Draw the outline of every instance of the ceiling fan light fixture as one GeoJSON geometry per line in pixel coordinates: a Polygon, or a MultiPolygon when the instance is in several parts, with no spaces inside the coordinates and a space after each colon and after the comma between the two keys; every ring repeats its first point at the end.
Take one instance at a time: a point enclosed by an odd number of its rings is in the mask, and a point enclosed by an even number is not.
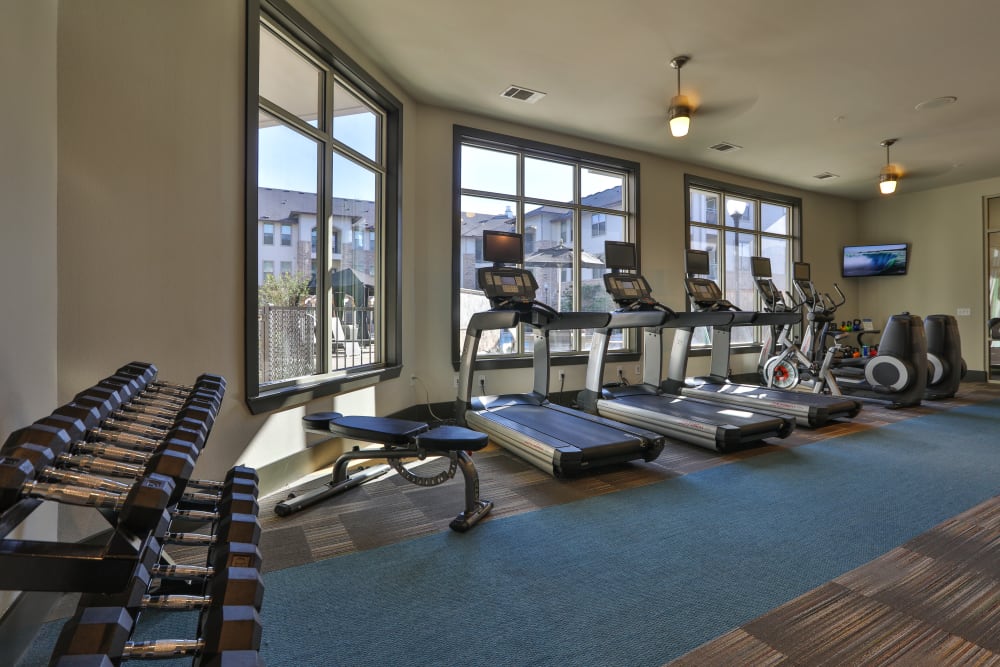
{"type": "Polygon", "coordinates": [[[880,193],[886,195],[894,193],[895,191],[898,179],[898,175],[892,166],[888,165],[882,168],[879,178],[879,185],[880,193]]]}
{"type": "Polygon", "coordinates": [[[691,104],[687,96],[678,94],[672,98],[668,112],[669,125],[672,136],[677,137],[682,137],[687,135],[690,125],[691,104]]]}
{"type": "Polygon", "coordinates": [[[888,139],[881,142],[881,146],[885,147],[886,151],[886,165],[880,170],[879,181],[879,189],[881,194],[886,195],[894,193],[896,189],[897,183],[901,175],[900,171],[897,166],[890,163],[889,149],[898,139],[888,139]]]}
{"type": "Polygon", "coordinates": [[[682,55],[676,57],[670,61],[670,66],[677,71],[677,93],[671,100],[668,112],[668,116],[670,131],[673,137],[682,137],[687,135],[690,127],[691,104],[687,96],[681,94],[680,85],[680,69],[690,60],[690,56],[682,55]]]}

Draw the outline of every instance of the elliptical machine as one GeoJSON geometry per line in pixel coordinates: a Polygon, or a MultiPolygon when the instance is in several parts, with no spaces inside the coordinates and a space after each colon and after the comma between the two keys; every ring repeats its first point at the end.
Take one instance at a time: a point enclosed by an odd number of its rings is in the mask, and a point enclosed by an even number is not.
{"type": "MultiPolygon", "coordinates": [[[[834,359],[830,369],[844,393],[889,402],[891,408],[918,406],[924,395],[928,380],[927,342],[922,318],[904,311],[903,313],[889,316],[879,341],[877,356],[834,359]]],[[[808,294],[813,295],[814,301],[839,306],[844,302],[834,303],[828,295],[820,295],[810,280],[795,279],[795,289],[804,297],[808,294]]],[[[828,321],[811,344],[816,345],[828,335],[828,321]]],[[[804,277],[806,269],[802,269],[799,275],[804,277]]],[[[843,292],[836,288],[844,301],[843,292]]]]}
{"type": "Polygon", "coordinates": [[[927,316],[924,321],[924,328],[927,345],[928,378],[925,396],[928,400],[938,400],[954,396],[967,370],[966,363],[962,357],[960,335],[956,318],[951,315],[937,314],[927,316]]]}
{"type": "MultiPolygon", "coordinates": [[[[835,376],[830,370],[838,345],[829,347],[821,362],[817,364],[815,359],[805,353],[791,337],[792,323],[781,326],[773,325],[766,328],[758,365],[758,369],[767,387],[775,387],[781,389],[792,389],[800,385],[810,388],[813,393],[827,392],[833,395],[842,395],[835,376]]],[[[751,268],[756,289],[761,298],[765,311],[770,313],[798,311],[805,301],[797,303],[789,296],[788,301],[772,280],[770,258],[755,256],[751,258],[751,268]]],[[[814,327],[818,317],[826,321],[832,321],[832,314],[820,305],[822,300],[818,300],[808,311],[809,321],[806,337],[814,340],[814,327]]]]}

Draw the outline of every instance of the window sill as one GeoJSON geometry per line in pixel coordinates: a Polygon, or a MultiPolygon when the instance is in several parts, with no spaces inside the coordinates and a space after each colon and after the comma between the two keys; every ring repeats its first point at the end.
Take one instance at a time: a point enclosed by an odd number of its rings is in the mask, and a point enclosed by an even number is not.
{"type": "Polygon", "coordinates": [[[399,377],[402,370],[402,365],[395,365],[304,384],[299,384],[263,391],[255,396],[247,396],[246,403],[252,414],[260,414],[284,409],[300,405],[319,398],[357,390],[376,385],[381,382],[399,377]]]}
{"type": "MultiPolygon", "coordinates": [[[[755,354],[759,353],[762,347],[760,343],[731,345],[731,354],[755,354]]],[[[689,357],[697,357],[710,356],[712,351],[712,346],[701,346],[703,347],[692,348],[689,353],[689,357]]]]}

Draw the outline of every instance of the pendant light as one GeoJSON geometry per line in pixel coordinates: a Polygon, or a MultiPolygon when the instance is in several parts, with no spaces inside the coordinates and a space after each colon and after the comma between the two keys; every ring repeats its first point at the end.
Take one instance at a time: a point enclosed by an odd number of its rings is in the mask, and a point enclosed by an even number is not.
{"type": "Polygon", "coordinates": [[[683,137],[688,133],[690,122],[691,107],[689,99],[680,93],[680,69],[690,60],[689,56],[681,55],[671,60],[670,66],[677,70],[677,93],[671,100],[668,112],[669,125],[672,136],[677,137],[683,137]]]}
{"type": "Polygon", "coordinates": [[[881,146],[885,147],[886,151],[886,165],[881,169],[879,179],[879,187],[881,194],[887,195],[894,193],[900,174],[899,170],[895,165],[891,164],[889,152],[891,146],[896,143],[897,139],[888,139],[881,142],[881,146]]]}

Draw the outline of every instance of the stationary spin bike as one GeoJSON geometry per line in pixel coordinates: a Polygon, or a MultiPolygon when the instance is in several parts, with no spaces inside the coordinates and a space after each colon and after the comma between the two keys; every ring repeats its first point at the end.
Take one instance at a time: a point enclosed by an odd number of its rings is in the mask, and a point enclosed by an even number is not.
{"type": "MultiPolygon", "coordinates": [[[[791,337],[791,323],[780,327],[766,327],[758,368],[767,387],[790,389],[800,385],[810,388],[812,392],[817,394],[825,392],[838,396],[842,393],[830,368],[839,346],[830,346],[818,367],[815,360],[806,354],[791,337]]],[[[769,257],[751,257],[751,266],[755,286],[762,300],[765,312],[787,312],[800,309],[804,303],[794,303],[789,294],[787,302],[785,296],[773,282],[769,257]]],[[[805,337],[814,337],[815,315],[822,302],[818,301],[809,311],[810,326],[805,337]]],[[[820,317],[826,317],[820,310],[820,317]]]]}

